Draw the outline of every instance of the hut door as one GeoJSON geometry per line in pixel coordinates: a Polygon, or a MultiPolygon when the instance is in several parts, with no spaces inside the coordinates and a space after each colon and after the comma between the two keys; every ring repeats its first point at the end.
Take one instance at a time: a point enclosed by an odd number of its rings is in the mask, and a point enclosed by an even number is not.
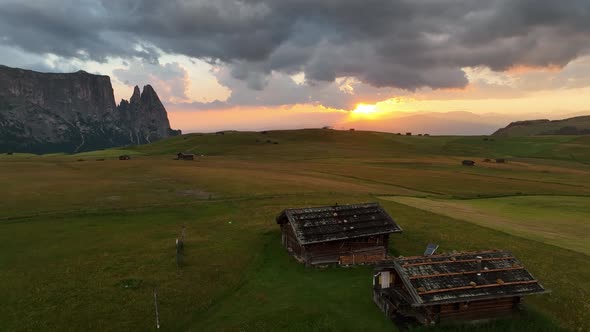
{"type": "Polygon", "coordinates": [[[381,287],[384,288],[389,288],[390,286],[390,272],[388,271],[384,271],[380,273],[381,281],[381,287]]]}

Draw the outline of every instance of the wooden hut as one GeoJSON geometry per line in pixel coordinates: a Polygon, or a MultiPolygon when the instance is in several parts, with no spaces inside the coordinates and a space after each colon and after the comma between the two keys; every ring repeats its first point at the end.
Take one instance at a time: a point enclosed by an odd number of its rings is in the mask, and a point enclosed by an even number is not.
{"type": "Polygon", "coordinates": [[[387,255],[390,233],[402,233],[402,230],[378,203],[366,203],[365,204],[343,205],[293,209],[286,209],[275,219],[281,228],[283,246],[299,261],[311,266],[316,265],[338,264],[345,265],[371,263],[384,259],[387,255]]]}
{"type": "Polygon", "coordinates": [[[473,166],[475,165],[475,161],[471,160],[463,160],[462,163],[463,166],[473,166]]]}
{"type": "Polygon", "coordinates": [[[509,251],[493,251],[468,252],[427,256],[402,257],[378,264],[374,278],[374,301],[388,317],[411,318],[424,325],[457,320],[468,321],[489,319],[507,316],[518,310],[523,296],[532,294],[545,293],[545,289],[522,265],[509,251]]]}
{"type": "Polygon", "coordinates": [[[187,154],[180,152],[177,155],[177,160],[194,160],[194,154],[187,154]]]}
{"type": "Polygon", "coordinates": [[[119,155],[119,160],[129,160],[131,159],[129,155],[121,155],[120,157],[119,155]]]}

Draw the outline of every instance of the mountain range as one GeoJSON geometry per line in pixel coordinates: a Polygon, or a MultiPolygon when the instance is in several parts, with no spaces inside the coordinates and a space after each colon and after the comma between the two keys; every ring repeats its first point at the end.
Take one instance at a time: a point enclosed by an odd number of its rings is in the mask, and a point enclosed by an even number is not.
{"type": "Polygon", "coordinates": [[[166,110],[155,91],[150,85],[146,85],[141,92],[137,85],[129,101],[123,99],[118,106],[115,102],[111,81],[108,76],[90,74],[83,71],[72,73],[43,73],[0,65],[0,152],[20,152],[41,153],[64,152],[69,153],[101,149],[111,147],[149,143],[167,137],[179,135],[181,131],[171,129],[166,110]]]}

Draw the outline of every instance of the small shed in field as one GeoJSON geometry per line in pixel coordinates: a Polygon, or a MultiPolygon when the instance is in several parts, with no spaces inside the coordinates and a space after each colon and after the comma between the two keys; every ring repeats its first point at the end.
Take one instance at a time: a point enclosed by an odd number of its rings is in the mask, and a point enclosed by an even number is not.
{"type": "Polygon", "coordinates": [[[121,155],[120,157],[119,155],[119,160],[129,160],[131,159],[129,155],[121,155]]]}
{"type": "Polygon", "coordinates": [[[400,317],[411,318],[422,324],[428,325],[446,321],[459,320],[467,321],[497,318],[509,315],[519,309],[523,296],[548,292],[543,287],[509,251],[486,251],[397,258],[377,265],[374,277],[374,301],[388,317],[400,317]]]}
{"type": "Polygon", "coordinates": [[[276,219],[281,228],[283,246],[299,261],[309,265],[319,265],[336,264],[345,265],[371,263],[384,259],[387,255],[389,242],[389,235],[393,233],[401,233],[402,230],[378,203],[366,203],[364,204],[341,205],[292,209],[285,209],[276,219]]]}
{"type": "Polygon", "coordinates": [[[180,152],[177,155],[177,160],[194,160],[194,154],[187,154],[180,152]]]}
{"type": "Polygon", "coordinates": [[[475,165],[475,161],[471,160],[463,160],[462,163],[463,166],[473,166],[475,165]]]}

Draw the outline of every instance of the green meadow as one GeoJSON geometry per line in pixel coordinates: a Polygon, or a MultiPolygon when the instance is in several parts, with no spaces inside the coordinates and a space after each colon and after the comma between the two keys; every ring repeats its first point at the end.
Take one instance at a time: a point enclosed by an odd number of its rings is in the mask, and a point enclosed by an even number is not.
{"type": "Polygon", "coordinates": [[[441,251],[485,249],[510,249],[551,293],[527,298],[524,313],[514,319],[474,325],[411,329],[422,331],[590,331],[590,241],[590,136],[502,137],[410,137],[363,131],[299,130],[261,133],[190,134],[147,145],[69,155],[0,155],[0,331],[136,331],[156,331],[153,291],[157,290],[161,330],[224,331],[399,331],[399,327],[385,317],[371,300],[372,268],[367,267],[308,269],[294,261],[281,246],[275,218],[284,208],[378,201],[405,230],[390,239],[391,255],[420,255],[428,243],[438,243],[441,251]],[[185,255],[182,268],[176,267],[175,242],[184,224],[186,228],[185,255]],[[172,160],[179,151],[200,155],[195,161],[172,160]],[[507,158],[507,164],[483,163],[483,158],[507,158]],[[474,167],[460,166],[463,158],[477,161],[474,167]],[[118,161],[120,154],[131,154],[132,160],[118,161]]]}
{"type": "Polygon", "coordinates": [[[566,196],[540,196],[524,196],[461,200],[447,200],[397,196],[393,197],[383,197],[383,199],[389,200],[439,214],[503,231],[508,233],[557,246],[590,255],[590,197],[566,196]]]}

